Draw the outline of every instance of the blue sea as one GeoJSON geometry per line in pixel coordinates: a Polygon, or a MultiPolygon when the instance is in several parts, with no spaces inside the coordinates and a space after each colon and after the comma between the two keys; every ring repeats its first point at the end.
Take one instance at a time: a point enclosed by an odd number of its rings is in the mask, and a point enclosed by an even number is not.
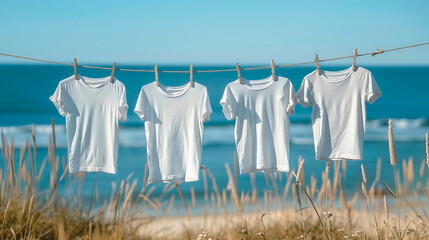
{"type": "MultiPolygon", "coordinates": [[[[420,165],[425,158],[425,135],[429,130],[429,66],[362,66],[372,72],[383,94],[374,104],[367,104],[367,127],[365,139],[363,161],[348,161],[343,185],[349,194],[360,188],[361,176],[360,164],[364,164],[370,182],[375,178],[377,159],[382,159],[382,169],[389,167],[389,171],[382,171],[381,180],[392,184],[393,178],[389,158],[387,135],[387,123],[389,118],[393,119],[393,123],[399,167],[403,159],[413,158],[417,177],[420,165]]],[[[48,65],[0,64],[0,130],[10,142],[13,137],[18,161],[20,148],[28,138],[31,143],[31,125],[35,123],[38,152],[38,168],[46,155],[51,129],[50,123],[52,117],[55,123],[57,154],[66,157],[67,147],[65,120],[50,101],[49,96],[54,92],[59,81],[72,75],[74,69],[68,66],[48,65]]],[[[108,176],[103,173],[97,173],[97,187],[102,198],[107,186],[110,192],[112,180],[118,184],[131,174],[130,181],[137,179],[139,190],[143,184],[144,171],[147,158],[143,123],[133,111],[141,86],[154,81],[154,74],[117,71],[115,75],[126,86],[129,109],[127,122],[120,125],[120,142],[117,174],[108,176]]],[[[228,181],[225,162],[233,169],[234,165],[234,121],[228,121],[224,118],[219,101],[227,84],[237,78],[236,72],[222,72],[218,73],[195,73],[193,80],[207,86],[213,112],[210,122],[205,123],[203,142],[202,164],[212,172],[220,189],[226,188],[228,181]]],[[[313,140],[310,117],[311,109],[297,106],[295,114],[291,116],[290,143],[290,161],[291,169],[297,169],[298,159],[300,155],[305,159],[305,175],[308,181],[312,174],[321,184],[321,175],[325,168],[325,161],[315,161],[313,140]]],[[[304,76],[314,70],[313,66],[276,69],[276,74],[290,79],[297,91],[304,76]]],[[[180,185],[186,201],[190,204],[191,188],[195,190],[198,207],[203,204],[204,187],[201,173],[199,182],[184,183],[180,185]]],[[[189,81],[189,74],[177,73],[160,73],[159,81],[165,85],[176,86],[182,85],[189,81]]],[[[102,77],[109,76],[111,72],[107,70],[88,69],[78,68],[79,74],[92,77],[102,77]]],[[[242,76],[247,79],[261,79],[271,75],[268,70],[242,71],[242,76]]],[[[256,173],[257,192],[263,197],[264,190],[273,191],[271,185],[267,186],[263,173],[256,173]]],[[[250,175],[246,174],[238,177],[238,190],[247,191],[251,189],[250,175]]],[[[86,174],[83,195],[89,198],[91,194],[95,173],[86,174]]],[[[195,66],[193,70],[235,68],[232,64],[224,66],[195,66]]],[[[154,69],[151,65],[118,65],[117,68],[154,69]]],[[[189,70],[188,66],[160,66],[159,70],[189,70]]],[[[164,184],[149,184],[149,188],[155,186],[153,196],[161,194],[164,184]]],[[[350,66],[328,66],[326,70],[341,70],[350,66]]],[[[49,187],[49,177],[42,178],[42,186],[49,187]]],[[[196,207],[193,212],[201,212],[201,208],[196,207]]],[[[286,177],[283,172],[283,185],[286,177]]],[[[177,206],[181,205],[177,197],[177,206]]],[[[170,194],[176,193],[174,188],[170,194]]],[[[59,186],[63,191],[64,185],[59,186]]]]}

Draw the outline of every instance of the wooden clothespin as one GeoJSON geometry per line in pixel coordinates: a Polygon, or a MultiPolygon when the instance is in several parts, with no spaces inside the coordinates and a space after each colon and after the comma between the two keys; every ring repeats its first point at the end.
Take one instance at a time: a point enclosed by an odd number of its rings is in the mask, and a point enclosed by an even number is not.
{"type": "Polygon", "coordinates": [[[240,69],[239,63],[236,63],[236,66],[238,77],[240,84],[244,83],[242,81],[240,69]]]}
{"type": "Polygon", "coordinates": [[[320,70],[319,59],[318,54],[315,54],[315,59],[317,70],[318,75],[321,75],[320,70]]]}
{"type": "Polygon", "coordinates": [[[190,68],[190,87],[194,86],[193,85],[193,66],[191,63],[190,68]]]}
{"type": "Polygon", "coordinates": [[[154,67],[155,77],[156,83],[156,87],[157,85],[159,88],[158,74],[158,68],[156,64],[154,67]]]}
{"type": "Polygon", "coordinates": [[[116,62],[114,62],[111,75],[110,82],[112,83],[114,78],[114,74],[116,69],[116,62]]]}
{"type": "Polygon", "coordinates": [[[275,66],[274,59],[272,59],[271,62],[271,69],[273,81],[275,81],[275,66]]]}
{"type": "Polygon", "coordinates": [[[357,50],[355,47],[354,52],[353,59],[353,63],[352,70],[355,71],[356,69],[356,60],[358,53],[357,54],[357,50]]]}
{"type": "Polygon", "coordinates": [[[372,56],[376,56],[375,55],[384,53],[384,50],[379,50],[381,49],[377,48],[377,52],[372,53],[372,56]]]}
{"type": "Polygon", "coordinates": [[[74,58],[74,76],[75,80],[78,80],[77,71],[77,60],[78,59],[74,58]]]}

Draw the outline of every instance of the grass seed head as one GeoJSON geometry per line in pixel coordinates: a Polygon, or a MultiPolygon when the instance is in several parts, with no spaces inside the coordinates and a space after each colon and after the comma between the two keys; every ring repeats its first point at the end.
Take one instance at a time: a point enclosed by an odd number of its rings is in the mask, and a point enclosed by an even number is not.
{"type": "Polygon", "coordinates": [[[301,178],[302,170],[304,162],[304,160],[302,160],[298,168],[298,170],[296,176],[296,182],[299,183],[301,178]]]}
{"type": "Polygon", "coordinates": [[[388,136],[389,146],[390,158],[391,164],[392,166],[396,166],[397,161],[396,156],[396,152],[394,139],[392,127],[392,123],[391,119],[389,119],[388,126],[388,136]]]}
{"type": "Polygon", "coordinates": [[[362,176],[363,180],[366,185],[367,182],[367,178],[365,170],[363,164],[361,164],[362,176]]]}
{"type": "Polygon", "coordinates": [[[426,162],[429,168],[429,135],[427,132],[426,134],[426,162]]]}
{"type": "Polygon", "coordinates": [[[365,200],[367,200],[368,196],[367,197],[367,192],[365,184],[362,182],[362,190],[365,200]]]}
{"type": "Polygon", "coordinates": [[[389,210],[386,198],[385,194],[384,196],[384,203],[385,213],[388,220],[389,218],[389,210]]]}
{"type": "Polygon", "coordinates": [[[331,161],[329,158],[326,163],[326,165],[325,174],[328,175],[330,170],[331,162],[331,161]]]}

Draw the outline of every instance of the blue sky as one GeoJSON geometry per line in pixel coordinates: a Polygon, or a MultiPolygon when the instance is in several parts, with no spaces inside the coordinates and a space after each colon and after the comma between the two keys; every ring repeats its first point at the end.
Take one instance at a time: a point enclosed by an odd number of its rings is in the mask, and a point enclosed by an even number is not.
{"type": "MultiPolygon", "coordinates": [[[[372,51],[378,47],[384,49],[424,42],[429,42],[429,1],[369,1],[365,0],[353,1],[280,1],[260,0],[235,1],[229,0],[203,1],[178,0],[174,1],[159,0],[145,1],[80,1],[0,1],[0,52],[54,60],[71,62],[75,56],[79,62],[90,63],[154,63],[158,64],[177,63],[189,64],[234,63],[268,64],[272,57],[278,63],[290,63],[313,60],[316,52],[321,59],[352,54],[355,47],[361,53],[372,51]]],[[[373,57],[363,57],[358,59],[358,63],[373,64],[429,64],[429,45],[413,49],[400,51],[373,57]]],[[[17,60],[0,56],[0,62],[9,62],[17,60]]]]}

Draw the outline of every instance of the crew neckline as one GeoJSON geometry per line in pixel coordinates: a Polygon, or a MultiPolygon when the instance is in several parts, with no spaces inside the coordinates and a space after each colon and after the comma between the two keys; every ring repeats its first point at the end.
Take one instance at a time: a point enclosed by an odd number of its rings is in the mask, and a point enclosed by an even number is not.
{"type": "Polygon", "coordinates": [[[81,86],[82,85],[90,89],[100,89],[106,87],[104,86],[108,86],[108,84],[110,81],[110,76],[99,78],[92,78],[80,75],[78,75],[78,79],[77,79],[79,83],[82,82],[81,86]],[[91,86],[91,84],[99,84],[95,86],[91,86]]]}
{"type": "Polygon", "coordinates": [[[190,86],[189,82],[185,84],[180,86],[169,86],[159,83],[159,86],[156,86],[156,82],[154,82],[155,88],[164,95],[170,97],[179,97],[183,95],[189,90],[190,86]]]}
{"type": "Polygon", "coordinates": [[[353,70],[353,66],[352,66],[343,70],[335,71],[329,71],[320,69],[321,73],[322,74],[317,76],[328,82],[336,83],[337,82],[341,82],[349,78],[351,78],[350,77],[354,71],[353,70]]]}
{"type": "Polygon", "coordinates": [[[267,77],[267,78],[255,80],[251,80],[243,78],[242,79],[243,84],[242,85],[251,90],[257,91],[259,90],[263,90],[268,88],[274,83],[272,74],[271,76],[267,77]],[[257,85],[262,85],[262,87],[260,86],[257,85]]]}

